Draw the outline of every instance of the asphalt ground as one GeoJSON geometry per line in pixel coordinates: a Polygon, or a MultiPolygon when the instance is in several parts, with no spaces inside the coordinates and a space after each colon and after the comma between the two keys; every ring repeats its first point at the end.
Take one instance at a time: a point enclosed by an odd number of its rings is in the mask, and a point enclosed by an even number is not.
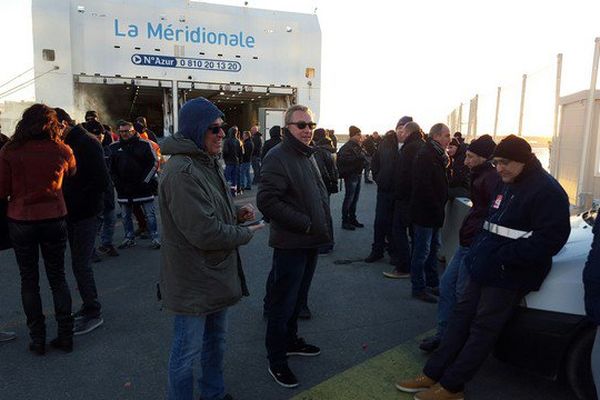
{"type": "MultiPolygon", "coordinates": [[[[376,264],[355,263],[336,265],[335,260],[358,260],[368,255],[372,239],[376,189],[374,185],[363,185],[358,211],[359,219],[368,226],[354,231],[340,230],[340,210],[343,192],[332,197],[336,244],[333,254],[320,257],[309,298],[313,319],[300,322],[300,335],[323,349],[320,357],[290,358],[290,365],[301,382],[299,388],[292,390],[279,387],[268,374],[264,337],[266,325],[262,315],[262,301],[265,283],[271,264],[272,250],[267,246],[268,228],[260,232],[241,251],[251,295],[229,310],[228,347],[225,358],[225,378],[228,391],[237,399],[253,400],[300,399],[328,400],[409,399],[393,389],[394,380],[417,373],[426,359],[416,348],[418,337],[435,327],[436,306],[413,300],[410,296],[410,282],[385,279],[381,273],[390,269],[387,258],[376,264]]],[[[33,355],[27,350],[28,334],[19,294],[19,275],[12,251],[0,252],[0,329],[17,331],[18,340],[0,344],[0,400],[125,399],[165,399],[166,371],[172,331],[172,316],[161,308],[154,295],[159,269],[159,251],[149,249],[150,240],[139,240],[137,247],[121,251],[121,257],[107,258],[93,266],[103,310],[104,325],[89,334],[75,337],[75,350],[70,355],[51,350],[43,357],[33,355]]],[[[490,357],[480,372],[467,388],[467,398],[484,400],[501,399],[569,399],[574,397],[564,385],[545,380],[503,364],[490,357]]],[[[53,317],[51,296],[45,276],[42,272],[40,283],[50,339],[55,336],[56,326],[53,317]]],[[[76,311],[81,303],[67,258],[68,278],[76,311]]],[[[122,226],[118,224],[114,243],[119,243],[123,236],[122,226]]],[[[246,193],[238,202],[253,201],[251,193],[246,193]]]]}

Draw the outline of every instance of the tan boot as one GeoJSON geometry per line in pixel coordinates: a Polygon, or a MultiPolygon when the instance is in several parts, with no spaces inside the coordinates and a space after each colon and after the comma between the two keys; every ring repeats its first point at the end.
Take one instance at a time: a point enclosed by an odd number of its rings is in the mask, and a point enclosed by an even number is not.
{"type": "Polygon", "coordinates": [[[453,393],[447,390],[440,385],[436,384],[427,390],[417,393],[414,398],[416,400],[464,400],[464,392],[453,393]]]}
{"type": "Polygon", "coordinates": [[[395,384],[396,388],[401,391],[410,393],[414,393],[427,390],[431,388],[436,382],[430,378],[424,375],[419,375],[418,377],[408,380],[401,381],[395,384]]]}

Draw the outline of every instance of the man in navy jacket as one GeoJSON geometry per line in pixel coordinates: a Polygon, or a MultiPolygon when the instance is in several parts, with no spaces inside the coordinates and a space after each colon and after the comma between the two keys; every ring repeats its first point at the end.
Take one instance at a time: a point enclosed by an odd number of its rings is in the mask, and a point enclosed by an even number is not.
{"type": "Polygon", "coordinates": [[[511,135],[499,143],[494,153],[494,163],[503,183],[494,193],[482,231],[475,239],[465,260],[470,276],[449,320],[446,331],[439,348],[428,361],[421,375],[415,379],[399,382],[396,386],[400,391],[417,392],[416,400],[456,400],[464,398],[464,385],[470,381],[491,352],[499,335],[512,313],[513,306],[529,291],[538,290],[550,269],[553,256],[558,253],[566,242],[570,232],[569,200],[566,194],[558,182],[544,170],[524,139],[511,135]]]}

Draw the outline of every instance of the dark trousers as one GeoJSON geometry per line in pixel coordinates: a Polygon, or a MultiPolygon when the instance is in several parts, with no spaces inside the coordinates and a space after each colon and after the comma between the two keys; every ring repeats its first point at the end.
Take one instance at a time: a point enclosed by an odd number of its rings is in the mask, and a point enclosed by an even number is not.
{"type": "Polygon", "coordinates": [[[260,181],[261,161],[261,157],[253,157],[251,161],[252,165],[253,173],[253,179],[252,184],[258,184],[260,181]]]}
{"type": "Polygon", "coordinates": [[[76,279],[80,295],[83,302],[81,312],[85,317],[99,317],[101,313],[101,307],[98,298],[94,275],[91,264],[91,259],[94,249],[96,236],[99,222],[98,217],[94,216],[80,221],[74,222],[69,221],[67,225],[69,242],[71,252],[72,266],[73,273],[76,279]]]}
{"type": "Polygon", "coordinates": [[[392,231],[391,238],[392,260],[396,270],[405,273],[409,273],[411,266],[411,251],[408,236],[409,227],[408,208],[408,203],[397,200],[395,200],[393,207],[392,231]]]}
{"type": "MultiPolygon", "coordinates": [[[[386,244],[386,238],[391,245],[392,241],[392,226],[394,211],[394,194],[388,192],[378,191],[376,199],[376,211],[374,225],[374,241],[372,245],[372,253],[379,255],[383,255],[386,244]]],[[[389,248],[389,253],[393,254],[393,249],[389,248]]]]}
{"type": "Polygon", "coordinates": [[[354,175],[344,178],[345,193],[342,208],[342,222],[348,222],[356,220],[356,209],[360,193],[361,183],[361,174],[354,175]]]}
{"type": "Polygon", "coordinates": [[[52,293],[56,320],[58,325],[58,337],[72,337],[73,326],[72,303],[70,292],[65,276],[64,257],[66,247],[67,235],[66,221],[62,220],[26,223],[9,222],[9,233],[21,275],[21,298],[32,340],[37,343],[45,342],[46,336],[45,321],[40,294],[39,279],[39,255],[40,249],[43,258],[47,277],[52,293]]]}
{"type": "Polygon", "coordinates": [[[515,290],[482,286],[474,281],[469,280],[461,297],[458,301],[448,322],[446,332],[438,349],[430,358],[423,371],[425,375],[438,382],[445,388],[452,392],[459,392],[463,390],[465,384],[471,380],[491,352],[503,328],[513,312],[513,308],[519,301],[525,293],[519,290],[515,290]]]}
{"type": "Polygon", "coordinates": [[[273,367],[287,364],[287,347],[297,339],[297,321],[300,308],[306,300],[317,262],[318,254],[318,249],[274,249],[272,270],[270,276],[271,282],[268,297],[268,320],[265,344],[267,349],[269,362],[273,367]]]}

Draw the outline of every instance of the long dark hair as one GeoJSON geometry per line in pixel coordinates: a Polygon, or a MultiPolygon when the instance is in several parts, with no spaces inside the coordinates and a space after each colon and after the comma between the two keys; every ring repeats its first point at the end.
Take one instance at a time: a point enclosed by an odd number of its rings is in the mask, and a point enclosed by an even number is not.
{"type": "Polygon", "coordinates": [[[11,139],[7,144],[7,147],[17,147],[22,145],[31,140],[49,139],[56,142],[60,142],[62,133],[61,126],[58,120],[56,111],[44,104],[37,103],[26,109],[23,113],[22,118],[18,123],[16,127],[15,132],[11,139]]]}

